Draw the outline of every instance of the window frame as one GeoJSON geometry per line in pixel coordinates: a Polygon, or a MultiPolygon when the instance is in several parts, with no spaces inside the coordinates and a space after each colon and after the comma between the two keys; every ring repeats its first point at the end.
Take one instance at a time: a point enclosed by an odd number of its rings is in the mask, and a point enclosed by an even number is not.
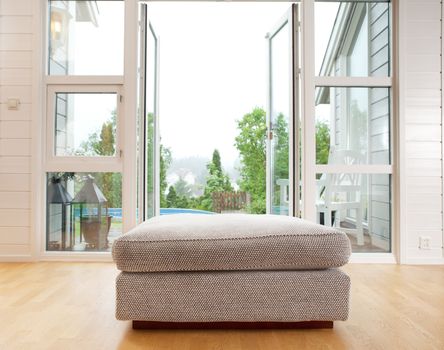
{"type": "Polygon", "coordinates": [[[396,90],[396,64],[394,52],[396,33],[396,20],[394,15],[397,11],[397,1],[380,1],[374,0],[374,2],[390,2],[389,13],[389,57],[390,61],[389,70],[389,76],[373,76],[361,77],[339,76],[319,76],[319,72],[315,72],[315,49],[314,45],[315,31],[314,23],[315,13],[315,0],[304,0],[302,8],[302,63],[301,67],[302,81],[302,112],[304,117],[302,128],[304,136],[304,150],[302,158],[303,174],[304,180],[302,184],[303,202],[303,218],[316,222],[316,174],[323,173],[351,173],[374,174],[386,174],[390,176],[390,201],[391,205],[390,214],[391,220],[390,224],[391,232],[388,252],[380,253],[352,253],[357,261],[372,261],[376,258],[380,261],[395,262],[396,247],[399,239],[399,234],[396,211],[399,196],[398,187],[398,174],[396,170],[398,162],[396,145],[397,137],[396,133],[397,127],[396,119],[397,113],[395,101],[396,90]],[[316,164],[315,91],[319,87],[367,87],[389,88],[390,114],[390,161],[389,165],[367,164],[350,166],[338,165],[324,165],[316,164]]]}
{"type": "Polygon", "coordinates": [[[134,149],[136,136],[135,121],[125,117],[125,115],[136,115],[137,111],[136,102],[137,68],[137,44],[135,39],[138,29],[137,15],[139,0],[121,0],[124,4],[124,18],[123,35],[124,41],[123,62],[123,75],[49,75],[49,0],[40,0],[40,9],[42,16],[40,23],[41,36],[40,61],[40,77],[41,95],[40,100],[42,104],[41,116],[42,126],[39,130],[39,147],[42,153],[39,159],[36,184],[37,184],[36,206],[38,215],[37,226],[39,234],[36,247],[36,254],[46,260],[54,260],[83,261],[87,260],[100,261],[111,261],[111,252],[93,251],[46,251],[46,177],[48,172],[116,172],[122,174],[122,231],[126,232],[136,225],[136,201],[134,181],[136,158],[132,153],[123,151],[134,149]],[[54,119],[54,100],[55,92],[79,92],[116,93],[117,103],[117,126],[116,155],[108,157],[61,156],[55,156],[53,147],[55,140],[48,140],[53,133],[54,119]]]}
{"type": "Polygon", "coordinates": [[[122,131],[123,126],[122,109],[122,95],[121,86],[117,85],[71,85],[65,84],[61,85],[47,85],[47,91],[46,138],[46,171],[80,171],[76,169],[88,169],[88,171],[96,170],[101,172],[103,170],[115,172],[122,172],[122,156],[123,152],[122,131]],[[116,153],[114,156],[59,156],[55,155],[55,119],[54,117],[56,105],[55,99],[57,93],[75,94],[76,93],[112,93],[116,95],[117,120],[115,145],[116,153]]]}

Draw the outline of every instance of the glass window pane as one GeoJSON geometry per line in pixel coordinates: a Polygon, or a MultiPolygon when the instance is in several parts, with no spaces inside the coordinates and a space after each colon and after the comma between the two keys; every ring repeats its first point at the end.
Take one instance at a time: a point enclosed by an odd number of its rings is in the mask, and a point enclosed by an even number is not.
{"type": "Polygon", "coordinates": [[[386,88],[356,88],[320,87],[316,90],[316,164],[390,164],[390,90],[386,88]],[[344,157],[345,152],[348,156],[344,157]]]}
{"type": "Polygon", "coordinates": [[[323,76],[390,76],[390,2],[384,2],[346,1],[342,2],[315,2],[315,64],[316,74],[323,76]]]}
{"type": "Polygon", "coordinates": [[[124,1],[49,1],[49,48],[48,75],[123,75],[123,48],[124,26],[124,1]]]}
{"type": "MultiPolygon", "coordinates": [[[[156,118],[157,109],[156,102],[156,97],[157,93],[156,88],[157,52],[157,40],[153,30],[150,25],[147,31],[146,43],[147,47],[146,56],[146,72],[145,87],[146,123],[145,121],[146,128],[145,132],[146,136],[145,163],[146,166],[145,171],[146,191],[145,195],[146,205],[146,218],[152,218],[155,214],[156,199],[155,176],[156,168],[155,164],[156,154],[156,142],[157,138],[156,131],[157,131],[156,118]]],[[[160,188],[161,191],[166,189],[160,188]]]]}
{"type": "Polygon", "coordinates": [[[122,234],[122,180],[121,173],[85,173],[49,172],[47,176],[47,198],[46,217],[47,223],[46,234],[47,250],[94,251],[110,251],[114,240],[122,234]]]}
{"type": "Polygon", "coordinates": [[[289,215],[289,132],[290,100],[290,63],[289,26],[287,22],[271,40],[271,117],[270,115],[272,137],[270,145],[271,195],[271,213],[279,215],[289,215]]]}
{"type": "Polygon", "coordinates": [[[391,176],[387,174],[317,174],[317,196],[316,200],[317,214],[317,222],[323,225],[336,227],[347,233],[351,241],[353,252],[390,252],[391,230],[391,176]]]}
{"type": "Polygon", "coordinates": [[[55,128],[54,132],[55,140],[55,147],[54,151],[56,156],[114,156],[116,153],[117,121],[117,97],[116,93],[55,93],[55,128]]]}

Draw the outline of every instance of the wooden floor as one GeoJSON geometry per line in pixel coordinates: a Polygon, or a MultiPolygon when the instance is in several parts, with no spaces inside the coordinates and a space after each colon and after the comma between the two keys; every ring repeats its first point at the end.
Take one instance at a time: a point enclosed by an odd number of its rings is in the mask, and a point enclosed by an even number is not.
{"type": "Polygon", "coordinates": [[[336,322],[334,329],[314,330],[191,330],[179,331],[175,330],[133,331],[129,322],[116,321],[114,317],[114,281],[117,271],[112,263],[36,263],[32,264],[0,264],[0,350],[19,349],[163,349],[245,349],[272,350],[289,349],[385,349],[395,350],[418,349],[444,349],[444,266],[350,265],[343,269],[350,274],[352,281],[351,314],[347,322],[336,322]]]}

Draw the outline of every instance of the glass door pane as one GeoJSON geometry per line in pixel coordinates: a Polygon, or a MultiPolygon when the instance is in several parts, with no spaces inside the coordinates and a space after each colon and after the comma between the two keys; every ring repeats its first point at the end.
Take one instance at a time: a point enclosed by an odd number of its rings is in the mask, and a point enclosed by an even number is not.
{"type": "Polygon", "coordinates": [[[142,179],[143,213],[143,219],[148,219],[158,214],[160,208],[159,197],[159,153],[160,155],[159,142],[158,103],[158,39],[151,24],[147,19],[147,6],[142,4],[141,9],[142,28],[141,39],[141,78],[143,83],[141,87],[141,112],[143,123],[142,147],[143,173],[142,179]]]}
{"type": "Polygon", "coordinates": [[[297,14],[297,5],[293,5],[289,12],[277,26],[275,30],[268,34],[269,46],[269,76],[268,131],[268,146],[267,163],[268,167],[267,194],[268,213],[279,215],[295,215],[297,205],[294,201],[295,195],[294,179],[298,178],[294,170],[300,167],[295,165],[299,160],[294,149],[296,144],[294,131],[297,123],[296,112],[295,76],[294,74],[297,55],[296,34],[294,24],[297,14]]]}

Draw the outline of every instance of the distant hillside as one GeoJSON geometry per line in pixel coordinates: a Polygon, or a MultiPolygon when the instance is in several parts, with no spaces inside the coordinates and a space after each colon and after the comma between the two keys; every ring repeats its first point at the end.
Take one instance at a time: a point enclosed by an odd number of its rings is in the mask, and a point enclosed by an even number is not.
{"type": "MultiPolygon", "coordinates": [[[[211,160],[208,158],[196,156],[191,157],[181,158],[173,158],[170,166],[167,172],[167,176],[168,186],[173,185],[179,178],[183,178],[192,185],[192,191],[194,196],[198,196],[201,195],[206,182],[206,178],[208,174],[207,165],[211,160]]],[[[222,156],[223,170],[229,174],[232,184],[235,184],[239,177],[239,173],[236,169],[240,166],[239,160],[230,166],[225,165],[223,161],[223,154],[222,156]]]]}

